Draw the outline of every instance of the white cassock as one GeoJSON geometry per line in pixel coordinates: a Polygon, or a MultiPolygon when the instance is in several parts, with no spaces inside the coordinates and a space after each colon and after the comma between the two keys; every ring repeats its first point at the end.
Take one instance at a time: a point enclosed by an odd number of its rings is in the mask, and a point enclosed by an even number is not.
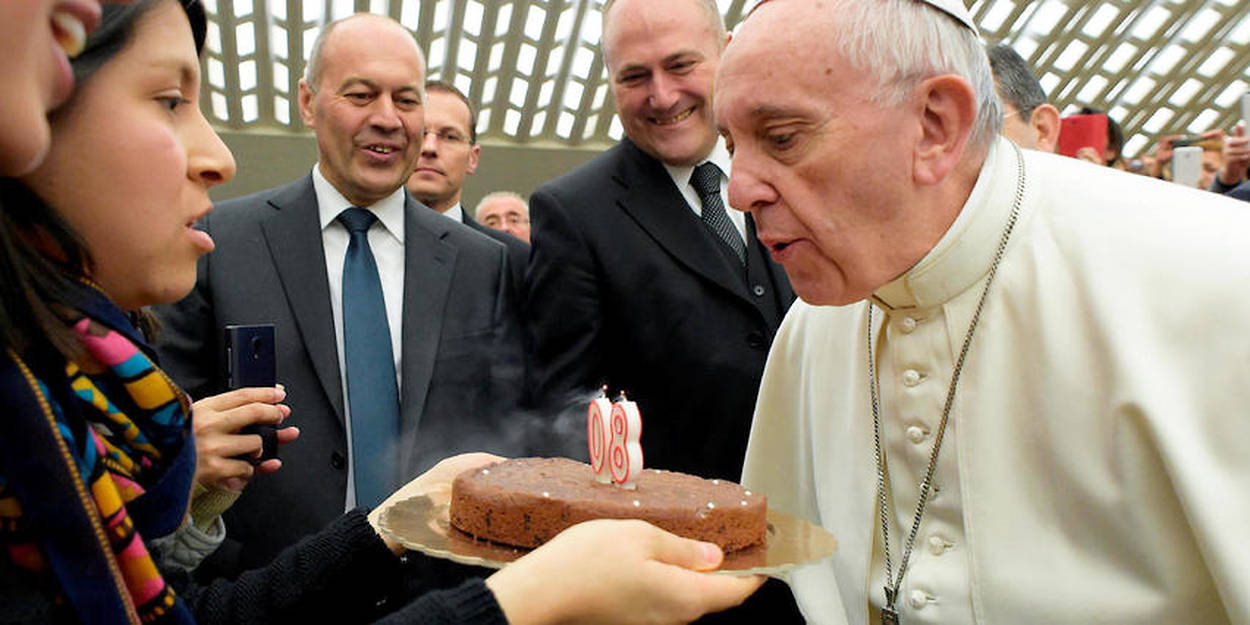
{"type": "MultiPolygon", "coordinates": [[[[989,295],[965,365],[936,470],[936,493],[927,506],[898,602],[902,623],[1067,624],[1250,623],[1250,206],[1212,194],[1037,152],[1018,153],[1003,139],[992,148],[964,210],[933,251],[901,278],[877,291],[873,316],[883,435],[893,487],[890,544],[896,573],[956,360],[1023,175],[1020,217],[989,295]]],[[[773,343],[757,406],[742,481],[768,496],[769,505],[824,525],[840,542],[832,559],[796,571],[791,582],[810,623],[826,624],[875,622],[884,586],[867,362],[867,303],[821,308],[796,301],[773,343]]]]}

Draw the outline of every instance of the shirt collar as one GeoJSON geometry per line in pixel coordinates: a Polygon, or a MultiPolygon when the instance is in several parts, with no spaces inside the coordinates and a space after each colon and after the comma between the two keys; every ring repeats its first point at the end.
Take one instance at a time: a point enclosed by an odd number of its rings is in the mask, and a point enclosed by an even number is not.
{"type": "Polygon", "coordinates": [[[694,165],[675,165],[663,164],[678,189],[683,189],[689,185],[691,176],[696,166],[710,161],[718,166],[722,173],[723,177],[727,178],[730,173],[731,158],[726,148],[722,137],[718,137],[710,153],[694,165]]]}
{"type": "MultiPolygon", "coordinates": [[[[333,223],[342,211],[354,205],[341,194],[322,174],[318,164],[314,164],[312,171],[313,184],[318,203],[320,225],[323,230],[333,223]]],[[[405,189],[401,186],[392,193],[366,208],[372,211],[387,230],[402,244],[404,240],[404,213],[405,189]]]]}
{"type": "Polygon", "coordinates": [[[956,219],[934,248],[906,273],[874,291],[874,299],[888,309],[917,307],[927,308],[945,303],[981,280],[988,271],[1012,208],[1018,173],[1013,169],[1016,164],[1009,148],[1001,138],[991,145],[972,191],[956,219]]]}
{"type": "Polygon", "coordinates": [[[464,213],[462,204],[458,202],[441,214],[459,223],[464,223],[464,213]]]}

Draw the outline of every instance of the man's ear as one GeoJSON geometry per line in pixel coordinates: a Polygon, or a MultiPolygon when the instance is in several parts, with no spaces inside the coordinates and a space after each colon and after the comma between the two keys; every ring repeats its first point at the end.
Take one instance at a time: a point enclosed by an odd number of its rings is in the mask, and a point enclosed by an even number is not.
{"type": "Polygon", "coordinates": [[[305,126],[310,129],[315,129],[315,119],[312,101],[315,95],[305,79],[300,78],[298,85],[298,101],[301,118],[305,126]]]}
{"type": "Polygon", "coordinates": [[[471,147],[467,170],[467,174],[473,174],[478,166],[481,148],[480,144],[475,143],[471,147]]]}
{"type": "Polygon", "coordinates": [[[945,178],[962,158],[972,131],[976,114],[976,99],[973,89],[967,81],[956,75],[942,75],[925,80],[916,88],[917,110],[920,117],[920,135],[915,148],[913,177],[918,184],[927,185],[936,184],[945,178]]]}
{"type": "Polygon", "coordinates": [[[1040,151],[1052,153],[1057,149],[1058,136],[1061,127],[1059,110],[1051,104],[1045,103],[1037,107],[1032,111],[1029,121],[1029,125],[1035,133],[1037,138],[1036,149],[1040,151]]]}

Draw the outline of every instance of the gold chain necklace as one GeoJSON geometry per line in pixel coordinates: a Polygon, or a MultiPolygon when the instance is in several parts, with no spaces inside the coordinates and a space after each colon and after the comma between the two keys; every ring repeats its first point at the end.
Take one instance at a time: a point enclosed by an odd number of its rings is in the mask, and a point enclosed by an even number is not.
{"type": "Polygon", "coordinates": [[[1017,186],[1011,213],[992,261],[987,278],[955,364],[925,476],[922,481],[920,492],[909,533],[905,542],[897,576],[893,576],[889,542],[890,513],[889,506],[890,497],[886,484],[886,454],[881,442],[879,408],[879,388],[875,368],[872,316],[874,303],[867,301],[867,346],[869,383],[873,421],[875,456],[877,467],[877,486],[886,578],[884,589],[885,599],[881,612],[883,625],[899,625],[899,618],[896,605],[902,583],[930,493],[939,453],[956,393],[958,381],[988,294],[1006,249],[1011,234],[1018,219],[1025,186],[1025,174],[1023,156],[1019,147],[1013,144],[1017,162],[1017,186]]]}

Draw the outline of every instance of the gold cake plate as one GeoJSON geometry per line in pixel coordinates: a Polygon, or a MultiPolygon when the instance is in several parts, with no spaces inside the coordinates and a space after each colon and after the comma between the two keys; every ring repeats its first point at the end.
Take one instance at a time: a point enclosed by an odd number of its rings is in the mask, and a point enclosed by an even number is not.
{"type": "MultiPolygon", "coordinates": [[[[493,568],[501,568],[526,554],[529,550],[477,539],[449,525],[449,493],[431,492],[394,503],[380,512],[379,527],[397,542],[414,551],[464,564],[493,568]]],[[[722,566],[715,573],[735,575],[761,574],[777,577],[795,567],[824,559],[836,550],[836,540],[828,531],[805,520],[770,509],[767,514],[768,523],[766,544],[726,554],[722,566]]]]}

